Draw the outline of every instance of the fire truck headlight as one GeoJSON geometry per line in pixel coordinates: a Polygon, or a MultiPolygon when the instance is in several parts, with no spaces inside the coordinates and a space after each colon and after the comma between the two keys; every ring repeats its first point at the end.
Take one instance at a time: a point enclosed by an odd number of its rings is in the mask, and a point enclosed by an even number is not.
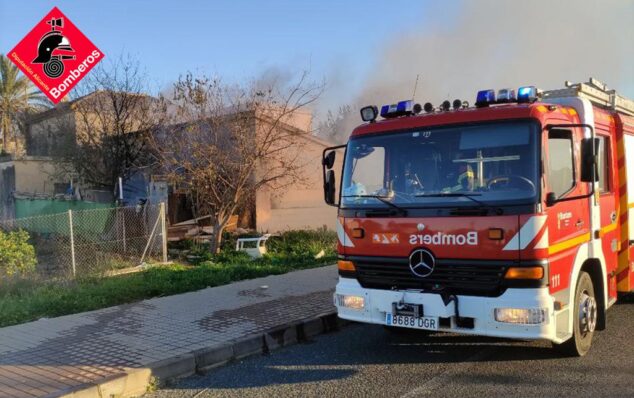
{"type": "Polygon", "coordinates": [[[495,320],[498,322],[530,325],[534,325],[544,323],[546,320],[546,309],[542,308],[497,308],[495,311],[495,320]]]}
{"type": "Polygon", "coordinates": [[[344,307],[356,310],[362,310],[364,307],[364,297],[360,296],[346,295],[336,294],[335,299],[335,304],[340,307],[344,307]]]}

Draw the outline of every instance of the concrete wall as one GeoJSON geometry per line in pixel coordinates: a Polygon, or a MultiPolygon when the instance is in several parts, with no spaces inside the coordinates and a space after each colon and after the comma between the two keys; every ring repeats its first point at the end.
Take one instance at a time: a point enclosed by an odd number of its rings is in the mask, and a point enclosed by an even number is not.
{"type": "MultiPolygon", "coordinates": [[[[302,166],[303,182],[293,181],[289,186],[282,190],[274,192],[268,189],[262,189],[256,193],[256,226],[258,231],[265,232],[278,232],[291,229],[313,229],[325,227],[331,230],[335,230],[337,209],[325,204],[323,198],[323,187],[321,163],[322,151],[328,144],[306,135],[297,139],[302,141],[297,149],[301,151],[300,161],[302,166]]],[[[340,171],[340,167],[335,166],[335,170],[340,171]]],[[[342,159],[338,159],[339,164],[342,159]]]]}
{"type": "Polygon", "coordinates": [[[46,112],[47,117],[42,117],[42,119],[29,124],[26,136],[26,154],[29,156],[56,156],[68,149],[68,145],[74,145],[75,139],[75,118],[73,113],[67,110],[63,110],[58,113],[53,113],[51,110],[46,112]]]}
{"type": "Polygon", "coordinates": [[[66,181],[57,181],[55,177],[56,173],[55,165],[50,159],[42,158],[35,158],[30,157],[13,161],[15,168],[15,191],[21,193],[54,195],[54,183],[58,182],[62,183],[66,181]]]}

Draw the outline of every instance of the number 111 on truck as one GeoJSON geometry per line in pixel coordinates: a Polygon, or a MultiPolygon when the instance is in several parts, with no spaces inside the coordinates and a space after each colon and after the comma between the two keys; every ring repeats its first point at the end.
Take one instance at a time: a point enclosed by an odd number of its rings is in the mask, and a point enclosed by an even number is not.
{"type": "Polygon", "coordinates": [[[338,208],[338,282],[333,298],[341,319],[384,325],[389,330],[407,328],[509,338],[549,340],[565,354],[583,356],[589,351],[595,331],[607,328],[606,313],[621,295],[634,290],[634,103],[592,77],[587,83],[565,83],[565,88],[543,91],[533,86],[478,91],[474,107],[461,100],[443,102],[440,106],[403,101],[380,107],[368,106],[361,109],[362,124],[355,128],[346,144],[325,149],[322,160],[325,202],[338,208]]]}

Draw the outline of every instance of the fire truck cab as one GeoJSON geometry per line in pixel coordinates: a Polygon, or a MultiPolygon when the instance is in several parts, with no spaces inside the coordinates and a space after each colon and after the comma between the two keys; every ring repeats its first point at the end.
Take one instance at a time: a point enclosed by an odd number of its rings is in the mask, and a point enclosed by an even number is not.
{"type": "Polygon", "coordinates": [[[354,129],[346,145],[326,149],[322,158],[325,202],[338,208],[338,261],[339,279],[334,297],[339,317],[353,321],[385,325],[388,329],[400,327],[522,339],[546,339],[568,354],[583,356],[589,351],[594,331],[606,328],[606,310],[616,302],[619,294],[634,290],[634,104],[592,77],[588,83],[565,84],[565,88],[543,92],[532,86],[511,89],[479,91],[474,108],[462,101],[445,102],[439,107],[404,101],[392,105],[364,107],[360,112],[365,123],[354,129]],[[335,171],[335,157],[343,156],[343,169],[335,171]]]}

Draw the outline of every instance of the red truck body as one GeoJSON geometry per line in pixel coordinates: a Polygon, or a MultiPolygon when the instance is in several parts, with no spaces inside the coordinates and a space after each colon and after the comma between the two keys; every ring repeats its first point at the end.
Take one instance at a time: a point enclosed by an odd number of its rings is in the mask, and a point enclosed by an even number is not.
{"type": "MultiPolygon", "coordinates": [[[[630,225],[634,194],[634,159],[634,118],[616,107],[602,106],[585,95],[592,89],[606,92],[589,83],[546,93],[539,100],[435,111],[420,115],[412,113],[360,125],[352,133],[345,149],[344,169],[339,189],[338,245],[340,278],[334,298],[340,317],[361,322],[504,337],[546,339],[579,356],[587,352],[595,329],[605,328],[605,312],[617,299],[618,293],[634,289],[634,225],[630,225]],[[439,180],[462,171],[457,188],[443,187],[439,180]],[[596,177],[583,179],[589,168],[595,170],[596,177]],[[525,191],[523,199],[498,200],[497,196],[522,197],[525,191]],[[444,172],[452,168],[459,168],[454,174],[444,172]],[[377,192],[388,194],[376,199],[377,192]],[[374,168],[364,174],[363,167],[374,168]]],[[[329,179],[325,165],[327,203],[329,179]]]]}

